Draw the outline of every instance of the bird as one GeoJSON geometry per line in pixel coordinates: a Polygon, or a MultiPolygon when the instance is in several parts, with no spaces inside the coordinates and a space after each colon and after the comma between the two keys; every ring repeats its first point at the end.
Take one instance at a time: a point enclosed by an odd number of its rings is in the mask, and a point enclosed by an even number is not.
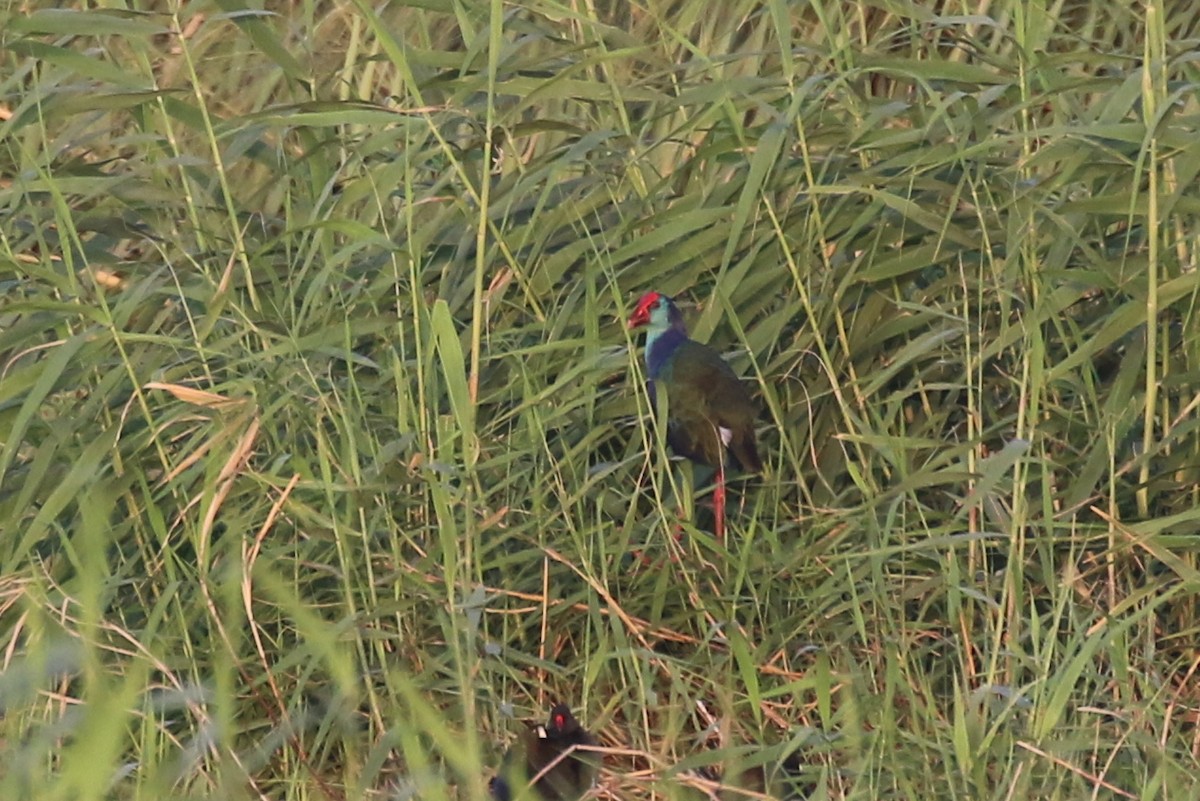
{"type": "Polygon", "coordinates": [[[714,499],[715,536],[723,540],[726,466],[755,473],[762,473],[763,465],[758,452],[755,428],[757,411],[747,388],[716,350],[689,338],[682,314],[672,298],[658,291],[650,291],[642,295],[628,321],[629,330],[646,326],[645,356],[648,393],[653,407],[658,387],[665,389],[667,397],[667,442],[675,453],[690,460],[716,468],[714,499]]]}
{"type": "Polygon", "coordinates": [[[586,750],[595,744],[594,737],[584,729],[565,703],[552,707],[547,723],[528,728],[505,756],[498,774],[489,783],[490,796],[497,801],[510,801],[525,798],[547,801],[576,801],[593,785],[597,770],[596,755],[586,750]],[[534,793],[526,792],[532,783],[534,793]]]}
{"type": "Polygon", "coordinates": [[[794,801],[808,797],[804,758],[801,749],[786,751],[782,757],[773,758],[769,752],[778,753],[779,749],[771,746],[749,746],[737,750],[745,759],[732,754],[720,763],[704,764],[689,772],[702,781],[692,786],[703,790],[709,801],[752,801],[765,798],[794,801]]]}
{"type": "Polygon", "coordinates": [[[740,770],[735,769],[722,771],[702,769],[696,772],[703,781],[703,788],[707,797],[719,801],[754,801],[765,798],[789,800],[807,798],[807,793],[801,788],[803,767],[794,756],[779,766],[762,765],[740,770]]]}

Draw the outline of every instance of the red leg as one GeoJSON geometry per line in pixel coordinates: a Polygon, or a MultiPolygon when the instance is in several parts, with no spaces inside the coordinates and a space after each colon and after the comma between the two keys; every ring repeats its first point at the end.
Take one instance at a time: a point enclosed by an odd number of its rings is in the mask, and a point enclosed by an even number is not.
{"type": "Polygon", "coordinates": [[[717,541],[723,543],[724,533],[725,505],[725,478],[723,459],[718,465],[717,469],[714,492],[714,533],[717,541]]]}

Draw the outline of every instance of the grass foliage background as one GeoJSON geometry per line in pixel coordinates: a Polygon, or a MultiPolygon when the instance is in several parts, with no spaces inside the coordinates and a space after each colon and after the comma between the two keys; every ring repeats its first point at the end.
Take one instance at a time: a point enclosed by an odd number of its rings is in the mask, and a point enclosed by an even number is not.
{"type": "Polygon", "coordinates": [[[1197,498],[1200,473],[1197,93],[1200,16],[1189,4],[1152,2],[551,2],[215,2],[62,8],[8,2],[0,12],[0,794],[5,798],[483,798],[490,767],[524,720],[565,699],[611,748],[599,796],[686,795],[688,767],[804,757],[803,791],[818,799],[1191,798],[1200,742],[1197,498]],[[679,295],[696,337],[724,350],[760,396],[767,475],[744,485],[726,544],[690,524],[675,541],[680,478],[647,418],[639,349],[622,326],[635,298],[651,287],[679,295]]]}

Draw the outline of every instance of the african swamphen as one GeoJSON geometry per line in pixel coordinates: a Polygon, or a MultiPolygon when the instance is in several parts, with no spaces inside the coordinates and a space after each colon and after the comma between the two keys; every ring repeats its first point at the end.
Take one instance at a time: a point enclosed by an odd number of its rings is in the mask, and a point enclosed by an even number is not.
{"type": "Polygon", "coordinates": [[[649,393],[653,404],[656,388],[664,388],[667,394],[668,410],[667,441],[674,452],[687,458],[716,468],[716,486],[714,492],[715,535],[720,539],[724,533],[725,465],[760,473],[763,466],[757,451],[755,430],[756,408],[744,384],[715,349],[690,339],[681,313],[671,297],[651,290],[642,296],[628,322],[629,329],[647,326],[646,355],[649,393]]]}
{"type": "Polygon", "coordinates": [[[596,742],[578,722],[567,705],[559,704],[552,708],[548,723],[527,729],[505,756],[500,771],[489,783],[490,795],[497,801],[512,801],[523,798],[539,798],[543,801],[576,801],[594,784],[597,767],[597,755],[585,749],[596,742]],[[536,794],[526,793],[531,782],[536,794]]]}

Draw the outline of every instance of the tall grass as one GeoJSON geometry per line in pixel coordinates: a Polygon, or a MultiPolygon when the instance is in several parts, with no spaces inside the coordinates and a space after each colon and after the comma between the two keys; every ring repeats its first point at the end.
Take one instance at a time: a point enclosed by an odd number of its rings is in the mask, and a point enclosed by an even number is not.
{"type": "Polygon", "coordinates": [[[1058,3],[531,3],[288,4],[259,11],[234,2],[64,9],[10,4],[0,11],[0,426],[0,793],[6,798],[483,798],[490,768],[525,720],[567,700],[609,747],[599,797],[696,796],[694,767],[803,761],[795,791],[826,799],[1191,798],[1197,766],[1198,496],[1197,53],[1200,17],[1188,4],[1058,3]],[[696,338],[713,343],[757,389],[768,472],[739,486],[726,543],[706,531],[705,499],[650,426],[638,345],[622,325],[634,298],[651,287],[678,295],[696,338]]]}

